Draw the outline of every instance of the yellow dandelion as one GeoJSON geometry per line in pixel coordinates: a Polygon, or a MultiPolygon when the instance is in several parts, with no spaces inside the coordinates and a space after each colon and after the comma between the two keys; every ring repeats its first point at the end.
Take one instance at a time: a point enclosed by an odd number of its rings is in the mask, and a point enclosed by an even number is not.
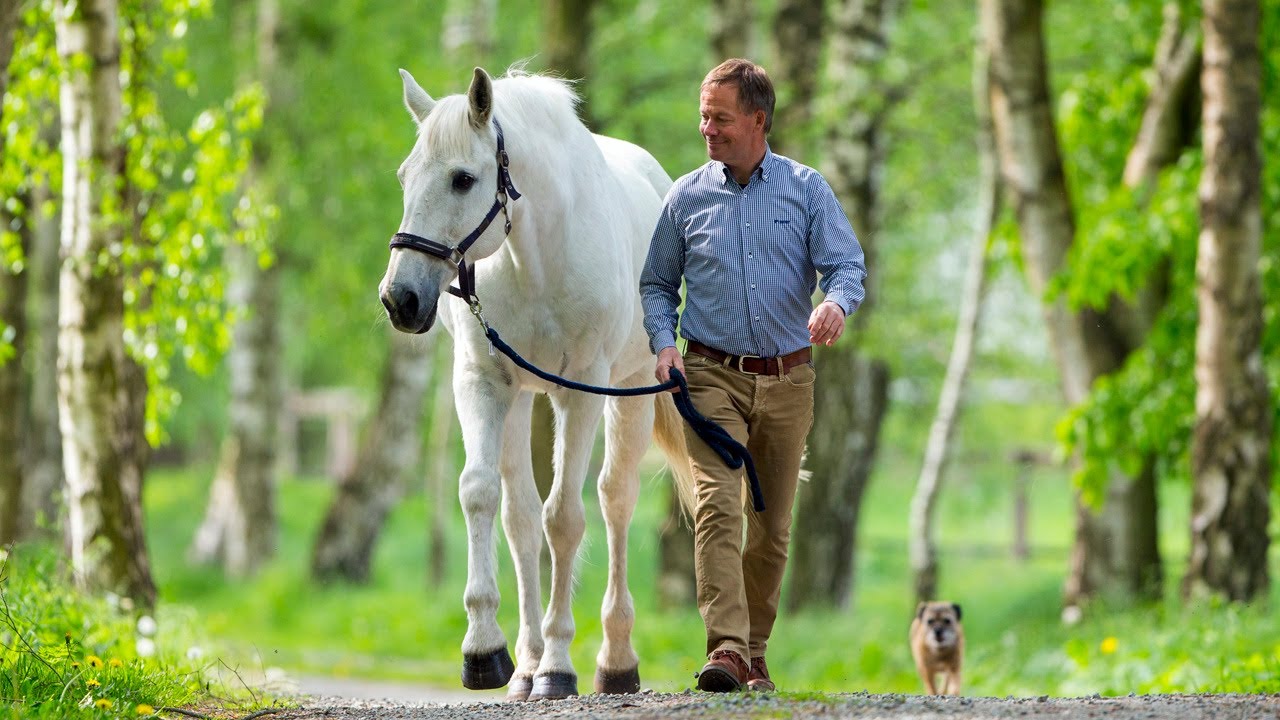
{"type": "Polygon", "coordinates": [[[86,658],[86,662],[90,667],[97,668],[101,668],[104,664],[102,659],[95,655],[90,655],[86,658]]]}
{"type": "Polygon", "coordinates": [[[148,704],[143,703],[137,705],[135,709],[136,714],[140,716],[145,715],[150,715],[155,713],[154,707],[148,704]]]}
{"type": "Polygon", "coordinates": [[[1108,636],[1100,642],[1100,649],[1103,654],[1112,654],[1118,649],[1118,641],[1116,637],[1112,636],[1108,636]]]}
{"type": "Polygon", "coordinates": [[[118,668],[123,666],[123,662],[117,658],[112,658],[108,660],[108,664],[113,668],[118,668]]]}
{"type": "Polygon", "coordinates": [[[95,707],[99,709],[109,709],[113,706],[113,702],[111,700],[104,698],[100,698],[94,702],[95,707]]]}
{"type": "Polygon", "coordinates": [[[79,669],[81,665],[78,661],[73,661],[70,665],[72,669],[79,669]]]}
{"type": "Polygon", "coordinates": [[[102,684],[95,678],[91,678],[86,681],[86,685],[89,687],[98,687],[102,684]]]}

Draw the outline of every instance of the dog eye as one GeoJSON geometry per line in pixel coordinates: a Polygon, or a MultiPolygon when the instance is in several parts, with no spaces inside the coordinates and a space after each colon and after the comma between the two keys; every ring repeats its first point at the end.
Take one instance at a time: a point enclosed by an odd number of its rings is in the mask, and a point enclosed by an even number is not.
{"type": "Polygon", "coordinates": [[[452,186],[455,191],[462,192],[466,192],[470,190],[476,179],[473,175],[464,171],[456,171],[452,177],[452,186]]]}

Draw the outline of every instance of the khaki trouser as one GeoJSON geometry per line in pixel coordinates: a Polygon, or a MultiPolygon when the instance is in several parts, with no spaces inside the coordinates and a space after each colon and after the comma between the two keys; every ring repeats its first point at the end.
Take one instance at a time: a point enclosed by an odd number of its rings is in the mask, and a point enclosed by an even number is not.
{"type": "Polygon", "coordinates": [[[776,618],[789,544],[793,506],[806,438],[813,422],[815,370],[809,362],[792,368],[785,376],[747,374],[697,354],[686,353],[684,362],[693,404],[701,414],[716,422],[752,453],[766,508],[762,514],[751,509],[745,469],[733,470],[685,424],[685,431],[695,478],[695,567],[699,608],[706,625],[708,654],[718,649],[734,650],[746,658],[763,656],[776,618]],[[747,521],[746,543],[743,547],[744,496],[747,521]]]}

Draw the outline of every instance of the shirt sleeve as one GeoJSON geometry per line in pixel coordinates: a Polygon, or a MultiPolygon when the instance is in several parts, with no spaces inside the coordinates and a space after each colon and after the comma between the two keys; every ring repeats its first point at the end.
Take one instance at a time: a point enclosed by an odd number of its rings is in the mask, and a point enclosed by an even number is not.
{"type": "Polygon", "coordinates": [[[848,318],[865,299],[864,281],[867,276],[864,253],[851,225],[828,183],[817,175],[810,191],[810,208],[809,249],[812,263],[821,275],[819,285],[824,294],[824,300],[836,301],[848,318]]]}
{"type": "Polygon", "coordinates": [[[644,326],[649,338],[651,351],[656,354],[664,348],[675,346],[681,282],[683,276],[685,259],[685,246],[673,201],[673,193],[669,193],[661,212],[651,240],[646,261],[640,279],[639,287],[644,315],[644,326]]]}

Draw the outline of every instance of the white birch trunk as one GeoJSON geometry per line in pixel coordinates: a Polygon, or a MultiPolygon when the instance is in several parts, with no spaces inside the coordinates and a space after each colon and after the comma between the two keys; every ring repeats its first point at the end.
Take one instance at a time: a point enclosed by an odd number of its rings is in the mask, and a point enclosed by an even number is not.
{"type": "MultiPolygon", "coordinates": [[[[259,264],[255,249],[234,244],[227,248],[228,281],[227,302],[242,314],[235,326],[227,359],[231,377],[229,422],[204,519],[196,534],[189,555],[193,562],[205,564],[219,563],[229,576],[247,576],[275,555],[277,540],[276,486],[277,452],[283,393],[280,326],[280,269],[277,261],[265,268],[259,264]]],[[[255,78],[269,88],[275,67],[278,14],[275,0],[240,0],[236,6],[236,42],[248,56],[256,38],[256,68],[245,72],[246,81],[255,78]]],[[[255,202],[264,201],[257,180],[264,172],[259,159],[264,149],[258,144],[245,184],[248,196],[255,202]]]]}
{"type": "Polygon", "coordinates": [[[823,172],[849,218],[865,252],[870,275],[866,300],[852,319],[852,330],[835,347],[815,349],[820,388],[815,397],[815,424],[809,438],[806,466],[812,477],[798,489],[791,575],[787,604],[792,611],[811,604],[846,608],[853,593],[854,565],[860,506],[876,456],[880,429],[888,405],[888,364],[860,353],[858,332],[875,308],[875,262],[880,182],[887,146],[883,128],[890,101],[884,67],[894,24],[902,6],[901,0],[843,0],[835,10],[828,69],[829,95],[842,121],[829,126],[823,172]]]}
{"type": "Polygon", "coordinates": [[[88,0],[76,3],[58,1],[56,11],[58,52],[68,67],[84,66],[84,71],[68,70],[62,81],[61,100],[63,168],[62,267],[60,276],[59,333],[59,400],[68,505],[68,538],[73,572],[81,583],[127,595],[148,608],[156,598],[145,547],[140,504],[142,469],[131,464],[145,454],[134,451],[142,439],[129,436],[135,424],[130,420],[139,404],[138,385],[125,350],[123,335],[122,223],[110,213],[119,211],[123,151],[117,140],[121,117],[120,53],[116,0],[88,0]]]}
{"type": "Polygon", "coordinates": [[[389,513],[404,495],[408,476],[418,466],[422,447],[422,421],[425,414],[425,395],[433,370],[429,354],[418,339],[392,333],[389,339],[389,352],[383,375],[379,404],[364,432],[357,460],[351,473],[339,479],[338,487],[316,539],[312,557],[312,576],[319,580],[345,579],[356,582],[368,581],[374,547],[389,513]]]}
{"type": "Polygon", "coordinates": [[[1261,11],[1257,0],[1206,0],[1204,7],[1203,132],[1204,166],[1199,189],[1201,227],[1196,265],[1197,297],[1200,312],[1196,340],[1196,421],[1192,449],[1194,484],[1191,524],[1191,547],[1184,591],[1190,594],[1208,590],[1240,602],[1267,596],[1273,409],[1262,357],[1263,318],[1259,268],[1261,241],[1261,169],[1260,126],[1262,67],[1259,49],[1261,11]]]}
{"type": "Polygon", "coordinates": [[[980,41],[975,53],[973,80],[975,107],[978,121],[979,195],[973,236],[971,240],[955,335],[934,420],[931,425],[921,471],[909,510],[909,553],[917,601],[934,600],[937,596],[937,552],[934,533],[933,514],[959,412],[978,332],[982,305],[987,283],[987,250],[999,210],[999,174],[997,170],[990,108],[989,79],[989,55],[980,41]]]}
{"type": "MultiPolygon", "coordinates": [[[[979,0],[983,34],[991,54],[992,111],[1002,179],[1016,211],[1030,288],[1035,297],[1044,297],[1049,281],[1061,270],[1075,238],[1075,220],[1061,159],[1050,99],[1042,23],[1042,0],[979,0]]],[[[1104,507],[1096,514],[1077,498],[1075,542],[1063,597],[1066,605],[1077,605],[1103,590],[1131,596],[1154,597],[1159,595],[1161,570],[1156,540],[1156,502],[1153,471],[1149,466],[1133,478],[1114,470],[1109,479],[1104,507]]],[[[1041,306],[1067,404],[1084,402],[1095,378],[1116,371],[1133,347],[1126,332],[1128,311],[1115,301],[1105,311],[1086,308],[1073,312],[1060,297],[1041,306]]]]}
{"type": "Polygon", "coordinates": [[[755,0],[712,0],[712,9],[710,13],[710,43],[712,54],[711,66],[717,65],[724,60],[737,57],[751,59],[755,55],[757,43],[755,36],[755,0]]]}

